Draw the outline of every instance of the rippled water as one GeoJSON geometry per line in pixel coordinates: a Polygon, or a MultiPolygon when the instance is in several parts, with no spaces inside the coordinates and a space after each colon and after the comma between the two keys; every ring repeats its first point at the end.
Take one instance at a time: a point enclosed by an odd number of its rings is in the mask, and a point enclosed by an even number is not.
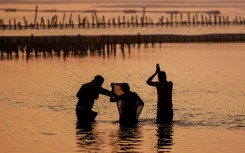
{"type": "MultiPolygon", "coordinates": [[[[119,45],[116,53],[95,54],[89,53],[82,57],[75,57],[71,55],[67,57],[59,56],[32,56],[27,60],[25,55],[20,54],[19,59],[14,56],[10,59],[5,56],[0,62],[0,152],[26,153],[61,152],[59,153],[76,152],[171,152],[185,153],[196,152],[201,153],[217,153],[244,152],[245,116],[244,108],[245,94],[245,72],[244,68],[245,62],[245,43],[217,43],[189,44],[165,44],[138,48],[131,48],[131,52],[120,52],[119,45]],[[104,87],[110,89],[110,82],[128,82],[132,90],[138,93],[145,104],[144,108],[139,118],[139,123],[136,127],[125,128],[119,126],[117,107],[114,103],[109,103],[109,98],[102,95],[96,102],[93,109],[100,113],[91,127],[81,128],[76,125],[75,107],[77,100],[75,96],[82,83],[90,81],[97,73],[105,77],[104,87]],[[155,70],[155,63],[160,63],[161,68],[167,72],[168,79],[174,82],[173,98],[174,120],[172,126],[166,125],[159,125],[155,123],[156,113],[156,93],[155,89],[146,85],[145,81],[155,70]]],[[[124,3],[107,0],[106,4],[98,2],[82,4],[49,4],[39,3],[39,9],[82,10],[95,9],[99,10],[118,9],[142,9],[143,3],[146,9],[161,10],[180,10],[184,11],[209,10],[217,9],[221,11],[223,15],[237,16],[244,16],[244,1],[220,1],[198,2],[194,1],[178,3],[157,1],[152,2],[144,1],[140,4],[136,1],[124,3]]],[[[150,34],[158,33],[167,34],[192,34],[215,33],[244,33],[244,26],[210,26],[182,27],[123,28],[97,29],[21,30],[1,30],[0,35],[35,35],[120,34],[135,34],[139,33],[150,34]]],[[[33,20],[34,12],[13,13],[0,11],[0,18],[8,22],[9,18],[15,18],[22,21],[24,16],[29,20],[33,20]]],[[[1,8],[18,8],[35,9],[35,4],[1,4],[1,8]]],[[[50,19],[54,14],[45,13],[39,13],[38,18],[44,16],[50,19]]],[[[114,17],[119,15],[109,13],[105,17],[114,17]]],[[[157,20],[159,14],[150,16],[157,20]]],[[[74,13],[72,17],[76,18],[78,14],[74,13]]],[[[60,12],[59,19],[64,15],[60,12]]]]}
{"type": "Polygon", "coordinates": [[[134,48],[122,54],[119,49],[114,53],[103,56],[92,54],[82,58],[71,57],[33,57],[26,60],[26,56],[22,55],[17,59],[9,60],[5,59],[0,61],[0,102],[0,119],[1,123],[0,130],[1,152],[103,152],[155,152],[159,151],[182,152],[240,152],[245,149],[241,143],[244,142],[245,116],[244,110],[245,90],[244,82],[245,78],[244,63],[245,56],[244,43],[231,43],[225,44],[210,43],[206,44],[162,44],[162,46],[134,48]],[[117,108],[115,104],[109,102],[109,98],[102,95],[95,105],[94,110],[100,112],[95,122],[89,129],[80,129],[76,124],[76,118],[74,109],[77,101],[75,95],[81,84],[91,80],[95,74],[102,74],[105,78],[104,87],[110,89],[110,82],[128,82],[132,90],[138,93],[146,104],[139,119],[140,123],[136,127],[128,128],[119,127],[117,108]],[[155,124],[156,112],[156,90],[146,85],[145,81],[155,70],[155,65],[158,61],[161,68],[167,72],[168,78],[174,82],[173,104],[174,112],[174,119],[173,126],[159,125],[155,124]]]}

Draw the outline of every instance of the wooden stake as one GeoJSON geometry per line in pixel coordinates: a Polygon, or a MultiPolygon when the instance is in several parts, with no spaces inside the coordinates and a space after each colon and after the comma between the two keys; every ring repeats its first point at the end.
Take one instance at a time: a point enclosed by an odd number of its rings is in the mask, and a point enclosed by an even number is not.
{"type": "Polygon", "coordinates": [[[38,9],[38,5],[36,5],[36,8],[34,21],[34,27],[36,24],[37,15],[38,9]]]}

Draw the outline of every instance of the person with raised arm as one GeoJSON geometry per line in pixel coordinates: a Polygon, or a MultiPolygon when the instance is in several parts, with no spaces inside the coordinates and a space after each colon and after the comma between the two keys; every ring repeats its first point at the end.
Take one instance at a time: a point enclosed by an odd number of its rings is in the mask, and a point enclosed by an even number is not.
{"type": "Polygon", "coordinates": [[[163,123],[167,124],[171,124],[173,119],[173,113],[172,102],[172,98],[173,82],[171,81],[167,81],[167,77],[165,72],[160,70],[160,68],[159,64],[156,64],[156,69],[155,73],[150,76],[147,80],[146,83],[150,86],[156,87],[157,93],[157,115],[156,122],[160,124],[163,123]],[[158,81],[153,81],[153,80],[156,75],[158,75],[158,81]]]}

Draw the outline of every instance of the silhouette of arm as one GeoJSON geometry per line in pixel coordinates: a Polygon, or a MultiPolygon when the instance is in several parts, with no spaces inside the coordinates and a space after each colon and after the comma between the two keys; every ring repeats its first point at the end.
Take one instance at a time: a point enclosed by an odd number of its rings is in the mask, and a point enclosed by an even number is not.
{"type": "Polygon", "coordinates": [[[155,83],[152,81],[155,76],[156,76],[157,72],[156,72],[148,78],[146,82],[147,84],[151,86],[155,86],[155,83]]]}
{"type": "Polygon", "coordinates": [[[108,90],[101,87],[100,88],[100,92],[99,90],[100,94],[102,94],[108,96],[112,95],[111,94],[111,91],[108,90]]]}
{"type": "Polygon", "coordinates": [[[155,76],[160,72],[160,67],[158,63],[156,65],[156,70],[154,74],[147,79],[146,83],[151,86],[155,86],[155,82],[152,81],[155,76]]]}
{"type": "Polygon", "coordinates": [[[138,101],[137,105],[144,105],[144,103],[137,93],[136,92],[137,99],[137,103],[138,101]]]}

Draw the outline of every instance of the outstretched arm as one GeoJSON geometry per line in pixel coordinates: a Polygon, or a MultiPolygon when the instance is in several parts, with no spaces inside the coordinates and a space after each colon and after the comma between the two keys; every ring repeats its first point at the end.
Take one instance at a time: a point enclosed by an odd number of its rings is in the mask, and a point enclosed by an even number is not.
{"type": "Polygon", "coordinates": [[[108,90],[101,87],[100,88],[100,94],[107,95],[105,96],[110,96],[111,95],[111,91],[108,90]]]}

